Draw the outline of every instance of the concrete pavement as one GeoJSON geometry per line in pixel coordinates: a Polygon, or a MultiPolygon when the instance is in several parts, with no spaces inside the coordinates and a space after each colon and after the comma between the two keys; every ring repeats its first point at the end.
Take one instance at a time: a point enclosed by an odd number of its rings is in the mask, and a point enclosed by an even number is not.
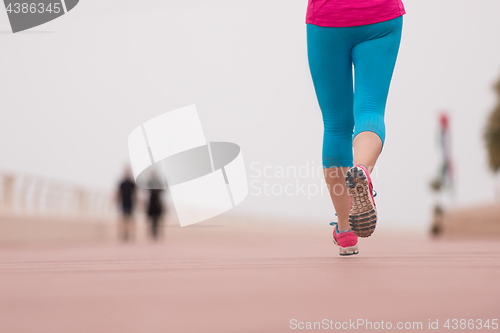
{"type": "Polygon", "coordinates": [[[450,329],[443,327],[447,319],[474,319],[475,331],[496,331],[491,328],[477,329],[479,322],[500,318],[500,241],[496,239],[451,239],[431,240],[424,235],[375,233],[371,238],[360,240],[360,255],[341,258],[331,240],[331,228],[328,224],[233,221],[219,222],[215,219],[192,227],[167,227],[165,239],[155,244],[144,240],[126,244],[116,242],[67,245],[2,246],[0,253],[0,332],[47,332],[54,333],[123,332],[263,332],[375,330],[382,329],[410,326],[406,331],[429,331],[429,322],[438,322],[439,331],[454,331],[452,320],[450,329]],[[309,322],[312,328],[316,322],[316,330],[306,329],[309,322]]]}

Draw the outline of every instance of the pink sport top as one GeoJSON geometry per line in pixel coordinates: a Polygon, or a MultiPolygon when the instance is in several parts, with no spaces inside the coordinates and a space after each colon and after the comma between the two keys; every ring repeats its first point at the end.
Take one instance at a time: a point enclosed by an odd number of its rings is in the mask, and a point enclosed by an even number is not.
{"type": "Polygon", "coordinates": [[[328,27],[348,27],[372,24],[393,19],[398,17],[406,13],[403,4],[401,0],[308,0],[306,19],[306,23],[328,27]]]}

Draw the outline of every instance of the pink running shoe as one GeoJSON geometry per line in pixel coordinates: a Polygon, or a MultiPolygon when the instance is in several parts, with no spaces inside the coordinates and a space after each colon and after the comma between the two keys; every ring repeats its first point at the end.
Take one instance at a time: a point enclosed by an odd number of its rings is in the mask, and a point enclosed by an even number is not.
{"type": "Polygon", "coordinates": [[[345,232],[343,231],[339,231],[337,223],[333,222],[329,224],[334,225],[333,238],[333,242],[339,246],[339,255],[344,256],[357,254],[359,253],[357,244],[358,238],[351,230],[345,232]]]}
{"type": "Polygon", "coordinates": [[[346,172],[346,183],[351,199],[351,207],[349,217],[350,226],[355,234],[360,237],[369,237],[374,231],[376,226],[377,218],[376,206],[374,201],[373,188],[372,182],[367,168],[363,165],[357,165],[346,172]]]}

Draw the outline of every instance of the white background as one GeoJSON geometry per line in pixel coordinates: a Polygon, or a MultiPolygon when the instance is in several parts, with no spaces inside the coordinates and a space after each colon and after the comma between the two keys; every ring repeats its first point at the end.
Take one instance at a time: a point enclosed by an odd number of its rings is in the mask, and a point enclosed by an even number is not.
{"type": "MultiPolygon", "coordinates": [[[[12,35],[5,11],[0,11],[0,87],[1,91],[0,168],[49,176],[107,189],[113,189],[128,159],[127,136],[136,126],[164,112],[195,103],[208,141],[231,141],[240,145],[250,178],[256,173],[249,169],[252,163],[274,167],[321,165],[322,122],[309,73],[306,52],[305,0],[195,0],[189,1],[139,0],[82,0],[72,11],[58,19],[23,33],[12,35]]],[[[494,201],[494,178],[488,170],[482,135],[487,116],[497,102],[491,86],[500,76],[499,1],[406,0],[402,43],[386,110],[387,139],[374,181],[381,222],[384,226],[420,229],[428,228],[433,199],[427,185],[436,173],[439,161],[437,146],[437,115],[441,109],[451,112],[453,156],[456,167],[456,191],[454,206],[465,206],[494,201]]],[[[328,196],[250,196],[235,209],[241,213],[299,218],[326,223],[333,220],[333,210],[328,196]]],[[[267,182],[281,184],[294,183],[296,179],[272,178],[267,182]]],[[[319,177],[299,181],[320,183],[319,177]]]]}

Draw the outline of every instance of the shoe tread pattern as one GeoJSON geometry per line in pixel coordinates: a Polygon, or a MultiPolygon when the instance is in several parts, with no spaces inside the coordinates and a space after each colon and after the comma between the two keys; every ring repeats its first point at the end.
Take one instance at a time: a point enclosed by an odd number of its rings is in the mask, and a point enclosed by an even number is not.
{"type": "Polygon", "coordinates": [[[352,204],[349,216],[349,221],[352,231],[359,237],[369,237],[374,231],[376,226],[377,218],[376,210],[371,198],[369,186],[367,178],[364,172],[361,168],[354,167],[347,172],[346,182],[349,193],[352,199],[352,204]]]}

